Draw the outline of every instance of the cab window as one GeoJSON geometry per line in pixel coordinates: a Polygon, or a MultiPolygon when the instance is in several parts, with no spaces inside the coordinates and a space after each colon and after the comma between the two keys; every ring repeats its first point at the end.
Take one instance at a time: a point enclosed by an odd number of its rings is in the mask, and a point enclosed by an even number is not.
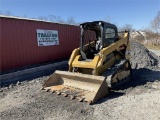
{"type": "Polygon", "coordinates": [[[105,34],[105,38],[108,39],[114,39],[115,37],[115,30],[111,28],[106,28],[105,34]]]}

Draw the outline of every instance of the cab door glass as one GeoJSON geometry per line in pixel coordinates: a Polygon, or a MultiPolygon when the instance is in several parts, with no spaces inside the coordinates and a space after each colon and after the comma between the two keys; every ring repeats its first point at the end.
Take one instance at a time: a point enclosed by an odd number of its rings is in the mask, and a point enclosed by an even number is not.
{"type": "Polygon", "coordinates": [[[105,33],[105,39],[107,44],[108,42],[108,46],[109,45],[115,42],[115,30],[111,28],[106,28],[105,33]]]}
{"type": "Polygon", "coordinates": [[[111,28],[106,28],[105,37],[105,38],[110,39],[114,39],[115,37],[115,30],[111,28]]]}

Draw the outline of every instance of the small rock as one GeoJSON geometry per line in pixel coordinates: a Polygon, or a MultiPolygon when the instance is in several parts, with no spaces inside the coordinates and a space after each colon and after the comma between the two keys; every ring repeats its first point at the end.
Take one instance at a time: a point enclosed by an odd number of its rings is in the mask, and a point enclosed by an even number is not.
{"type": "Polygon", "coordinates": [[[12,84],[10,85],[9,85],[8,89],[9,87],[9,89],[14,87],[13,86],[12,84]]]}
{"type": "Polygon", "coordinates": [[[16,84],[16,85],[20,85],[22,83],[18,81],[16,84]]]}
{"type": "Polygon", "coordinates": [[[152,88],[157,89],[158,88],[157,85],[152,85],[152,88]]]}

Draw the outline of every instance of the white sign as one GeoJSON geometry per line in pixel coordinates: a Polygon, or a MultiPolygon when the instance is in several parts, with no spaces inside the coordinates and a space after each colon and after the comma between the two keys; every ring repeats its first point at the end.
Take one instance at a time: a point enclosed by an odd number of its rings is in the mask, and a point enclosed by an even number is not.
{"type": "Polygon", "coordinates": [[[38,46],[46,46],[55,45],[59,45],[58,32],[57,30],[46,30],[39,29],[35,30],[37,31],[37,36],[38,46]]]}

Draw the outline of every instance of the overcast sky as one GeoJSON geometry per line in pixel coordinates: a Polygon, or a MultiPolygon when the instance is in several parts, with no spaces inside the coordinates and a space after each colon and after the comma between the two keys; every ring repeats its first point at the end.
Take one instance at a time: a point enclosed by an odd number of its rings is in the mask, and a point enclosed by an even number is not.
{"type": "Polygon", "coordinates": [[[139,29],[147,27],[151,20],[155,17],[157,13],[160,8],[160,0],[0,0],[0,11],[2,12],[9,11],[15,16],[26,16],[30,18],[36,17],[43,16],[53,15],[62,17],[65,21],[69,17],[74,17],[75,21],[79,23],[89,21],[100,20],[104,20],[106,19],[115,24],[119,26],[123,26],[125,24],[132,24],[134,28],[139,29]]]}

